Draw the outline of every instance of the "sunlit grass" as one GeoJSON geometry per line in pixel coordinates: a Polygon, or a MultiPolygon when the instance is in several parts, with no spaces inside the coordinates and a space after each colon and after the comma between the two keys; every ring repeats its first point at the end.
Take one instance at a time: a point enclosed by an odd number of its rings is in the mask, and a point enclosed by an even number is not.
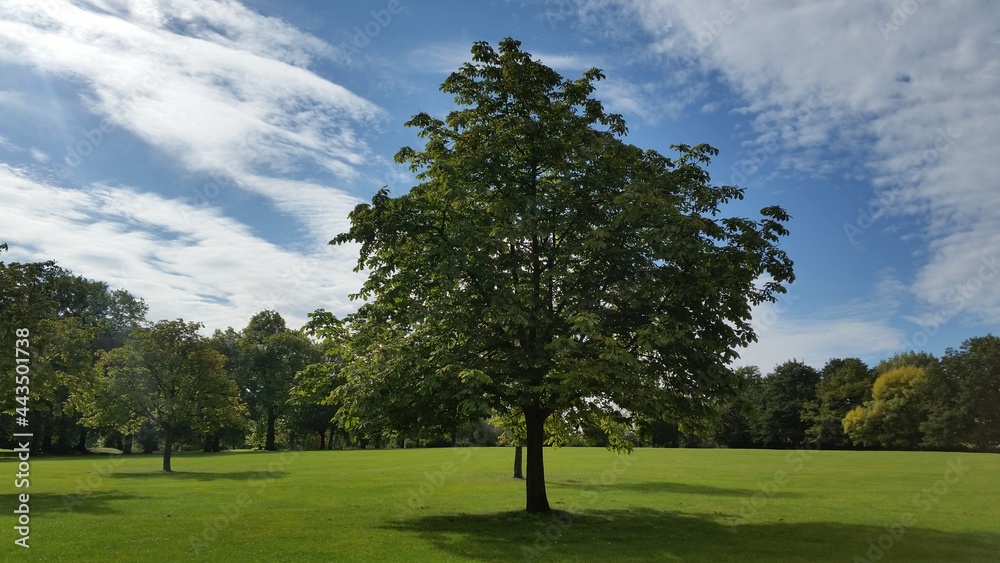
{"type": "MultiPolygon", "coordinates": [[[[461,449],[195,454],[176,455],[173,474],[161,473],[159,456],[97,456],[31,459],[31,550],[13,547],[11,535],[15,496],[10,485],[3,491],[5,543],[0,553],[47,561],[355,561],[518,560],[621,561],[865,561],[991,561],[1000,550],[1000,455],[910,452],[861,452],[646,449],[621,457],[600,449],[572,448],[545,451],[548,495],[556,514],[540,516],[523,515],[524,482],[510,478],[512,449],[461,449]]],[[[16,467],[9,453],[0,464],[3,479],[11,484],[16,467]]]]}

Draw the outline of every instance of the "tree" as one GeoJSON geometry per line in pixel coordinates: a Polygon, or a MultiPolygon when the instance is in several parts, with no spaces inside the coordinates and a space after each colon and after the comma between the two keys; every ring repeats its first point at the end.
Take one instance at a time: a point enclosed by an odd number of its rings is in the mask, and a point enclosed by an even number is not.
{"type": "Polygon", "coordinates": [[[35,407],[31,411],[31,428],[40,438],[32,443],[42,451],[65,453],[75,444],[75,450],[86,454],[88,429],[81,424],[81,415],[75,399],[80,391],[91,386],[95,352],[110,350],[121,345],[129,332],[144,323],[146,308],[144,303],[124,290],[112,290],[104,283],[77,276],[50,262],[0,264],[0,340],[11,343],[15,328],[28,328],[31,334],[32,382],[32,396],[35,407]]]}
{"type": "Polygon", "coordinates": [[[278,312],[267,310],[254,315],[240,336],[237,347],[239,358],[238,380],[244,397],[254,419],[264,423],[264,450],[276,450],[276,424],[279,417],[286,413],[295,374],[319,360],[319,352],[308,338],[300,332],[288,329],[284,320],[278,312]]]}
{"type": "Polygon", "coordinates": [[[958,350],[949,348],[941,361],[945,390],[934,393],[935,400],[925,427],[925,445],[944,447],[953,447],[963,441],[970,443],[977,449],[990,451],[1000,447],[1000,338],[990,334],[983,337],[970,338],[964,342],[958,350]]]}
{"type": "Polygon", "coordinates": [[[921,426],[928,418],[928,403],[931,398],[932,380],[927,369],[909,364],[888,370],[878,377],[872,386],[872,399],[848,412],[843,421],[844,431],[856,445],[877,446],[892,449],[914,449],[920,445],[923,437],[921,426]]]}
{"type": "Polygon", "coordinates": [[[745,366],[735,370],[738,384],[735,395],[723,402],[719,411],[718,426],[713,433],[712,444],[734,448],[748,448],[761,446],[754,432],[759,423],[761,406],[764,390],[764,379],[756,366],[745,366]]]}
{"type": "MultiPolygon", "coordinates": [[[[548,512],[543,463],[544,425],[551,415],[574,409],[596,411],[610,424],[629,424],[642,417],[694,420],[713,410],[716,396],[729,392],[732,377],[725,365],[738,355],[735,350],[757,338],[749,322],[752,306],[775,297],[793,277],[791,260],[776,246],[789,216],[779,207],[764,208],[761,220],[721,216],[721,206],[744,195],[741,187],[713,186],[704,168],[718,151],[707,145],[675,145],[676,159],[621,142],[627,128],[621,116],[605,112],[601,103],[590,97],[603,74],[594,68],[569,81],[520,50],[520,42],[506,38],[496,51],[484,41],[473,44],[473,60],[448,77],[441,88],[461,106],[442,121],[422,112],[408,121],[427,141],[422,151],[404,146],[395,157],[416,172],[419,184],[395,199],[384,189],[351,213],[351,229],[332,240],[333,244],[361,243],[358,269],[368,269],[368,278],[357,297],[367,301],[354,316],[362,330],[384,335],[416,370],[400,373],[372,370],[350,376],[346,385],[360,394],[389,377],[415,379],[447,405],[457,396],[467,396],[466,409],[522,414],[526,425],[526,511],[548,512]]],[[[377,356],[385,339],[367,336],[366,358],[377,356]]]]}
{"type": "Polygon", "coordinates": [[[757,422],[756,437],[765,447],[778,448],[792,448],[805,443],[808,424],[802,420],[801,412],[806,404],[815,399],[816,386],[821,377],[817,370],[799,361],[791,360],[776,367],[763,381],[761,392],[760,414],[757,422]]]}
{"type": "Polygon", "coordinates": [[[806,432],[807,438],[823,443],[826,447],[841,448],[851,446],[850,440],[844,432],[842,421],[848,412],[870,400],[872,387],[875,377],[874,372],[863,362],[855,357],[844,359],[830,359],[822,371],[820,380],[816,386],[816,399],[804,404],[802,412],[802,419],[811,425],[806,432]]]}
{"type": "Polygon", "coordinates": [[[112,426],[125,433],[137,433],[145,422],[152,423],[162,442],[164,471],[170,472],[173,443],[180,438],[194,434],[201,436],[218,428],[239,424],[245,413],[236,385],[224,369],[225,357],[214,350],[198,333],[201,323],[187,323],[179,319],[175,321],[160,321],[150,328],[139,329],[133,332],[123,346],[103,355],[98,364],[97,383],[91,394],[86,422],[100,426],[112,426]]]}

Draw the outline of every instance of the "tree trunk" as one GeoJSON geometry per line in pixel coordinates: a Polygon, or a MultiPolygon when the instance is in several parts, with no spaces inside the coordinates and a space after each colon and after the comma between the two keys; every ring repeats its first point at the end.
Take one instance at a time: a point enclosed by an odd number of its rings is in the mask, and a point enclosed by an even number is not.
{"type": "Polygon", "coordinates": [[[87,444],[88,430],[86,427],[81,427],[79,437],[77,444],[74,449],[80,453],[83,454],[89,453],[87,448],[87,444]]]}
{"type": "Polygon", "coordinates": [[[274,408],[270,407],[267,412],[267,430],[266,441],[264,449],[270,451],[274,451],[277,449],[275,443],[275,433],[276,413],[274,408]]]}
{"type": "Polygon", "coordinates": [[[172,441],[172,436],[168,433],[164,436],[163,459],[163,471],[168,472],[172,472],[171,465],[172,441]]]}
{"type": "Polygon", "coordinates": [[[538,405],[534,404],[524,408],[526,427],[526,442],[527,452],[526,475],[526,513],[545,513],[551,511],[546,495],[543,457],[544,435],[544,421],[547,416],[538,405]]]}
{"type": "Polygon", "coordinates": [[[522,446],[518,444],[515,448],[514,462],[513,469],[513,477],[515,478],[524,479],[523,470],[523,461],[522,446]]]}
{"type": "Polygon", "coordinates": [[[121,441],[122,445],[121,449],[123,454],[123,455],[132,453],[132,449],[133,439],[131,435],[123,437],[121,441]]]}
{"type": "Polygon", "coordinates": [[[319,446],[319,450],[323,450],[326,449],[325,446],[326,441],[325,443],[326,434],[325,430],[319,432],[320,442],[319,446]]]}

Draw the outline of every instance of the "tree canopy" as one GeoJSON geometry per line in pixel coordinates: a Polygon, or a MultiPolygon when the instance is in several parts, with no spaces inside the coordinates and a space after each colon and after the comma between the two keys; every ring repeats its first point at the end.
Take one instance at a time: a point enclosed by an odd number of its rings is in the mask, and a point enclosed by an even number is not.
{"type": "Polygon", "coordinates": [[[214,350],[198,333],[201,324],[176,321],[159,321],[153,327],[135,330],[124,345],[103,355],[97,367],[97,383],[89,392],[87,423],[98,426],[112,426],[125,433],[137,433],[144,423],[151,422],[164,441],[163,471],[171,471],[171,454],[174,441],[190,433],[202,435],[221,427],[241,424],[245,413],[236,385],[224,369],[225,357],[214,350]]]}
{"type": "Polygon", "coordinates": [[[778,206],[763,208],[759,218],[723,217],[722,206],[744,196],[742,187],[713,185],[705,168],[717,151],[709,145],[674,145],[675,158],[625,143],[626,125],[620,115],[607,113],[591,94],[603,74],[595,68],[570,81],[521,50],[518,41],[506,38],[495,51],[486,41],[472,47],[473,60],[448,77],[441,87],[460,107],[441,120],[420,112],[408,122],[427,141],[423,149],[402,148],[395,159],[410,166],[420,183],[396,198],[384,189],[351,213],[351,229],[333,239],[333,244],[361,243],[358,270],[368,270],[368,278],[357,297],[367,300],[352,319],[358,331],[377,334],[358,355],[369,367],[356,370],[346,381],[361,393],[391,377],[409,379],[446,404],[458,395],[468,398],[463,408],[522,413],[526,428],[526,508],[530,513],[548,511],[542,456],[544,422],[555,412],[599,412],[611,425],[645,417],[695,420],[710,413],[718,396],[727,392],[733,379],[726,365],[756,336],[750,323],[751,306],[772,299],[794,278],[791,261],[777,245],[789,216],[778,206]],[[391,345],[396,367],[378,361],[391,345]]]}

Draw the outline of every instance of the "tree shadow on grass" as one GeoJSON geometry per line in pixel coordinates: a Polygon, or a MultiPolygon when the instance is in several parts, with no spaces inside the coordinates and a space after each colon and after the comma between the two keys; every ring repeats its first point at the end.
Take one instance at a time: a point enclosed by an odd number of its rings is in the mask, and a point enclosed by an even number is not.
{"type": "Polygon", "coordinates": [[[153,471],[117,471],[107,476],[113,479],[160,479],[205,481],[224,480],[264,480],[282,478],[289,474],[285,471],[272,471],[268,470],[228,472],[207,472],[179,471],[165,472],[161,470],[153,471]]]}
{"type": "MultiPolygon", "coordinates": [[[[607,485],[601,485],[602,490],[612,490],[616,489],[647,494],[685,494],[719,496],[749,497],[762,491],[758,489],[730,488],[699,484],[691,484],[656,481],[628,483],[618,483],[607,485]]],[[[580,480],[572,479],[563,481],[551,482],[549,484],[573,487],[585,486],[589,484],[580,480]]],[[[801,493],[783,491],[769,492],[767,497],[772,498],[778,497],[791,498],[801,497],[801,493]]],[[[589,485],[597,485],[592,481],[589,485]]]]}
{"type": "Polygon", "coordinates": [[[864,561],[992,561],[1000,547],[1000,533],[948,533],[926,528],[897,526],[895,530],[879,527],[830,522],[742,524],[732,525],[732,515],[698,514],[643,508],[615,510],[587,510],[576,513],[558,511],[548,515],[512,513],[432,515],[405,519],[385,526],[394,531],[416,535],[446,555],[480,561],[514,560],[611,561],[856,561],[855,556],[864,561]]]}
{"type": "MultiPolygon", "coordinates": [[[[122,512],[113,505],[120,501],[130,501],[141,500],[148,497],[113,490],[101,491],[82,491],[66,494],[40,493],[30,493],[29,504],[31,515],[43,515],[47,514],[75,512],[98,515],[122,512]]],[[[0,503],[5,507],[9,507],[13,510],[20,506],[19,493],[0,495],[0,503]]]]}

